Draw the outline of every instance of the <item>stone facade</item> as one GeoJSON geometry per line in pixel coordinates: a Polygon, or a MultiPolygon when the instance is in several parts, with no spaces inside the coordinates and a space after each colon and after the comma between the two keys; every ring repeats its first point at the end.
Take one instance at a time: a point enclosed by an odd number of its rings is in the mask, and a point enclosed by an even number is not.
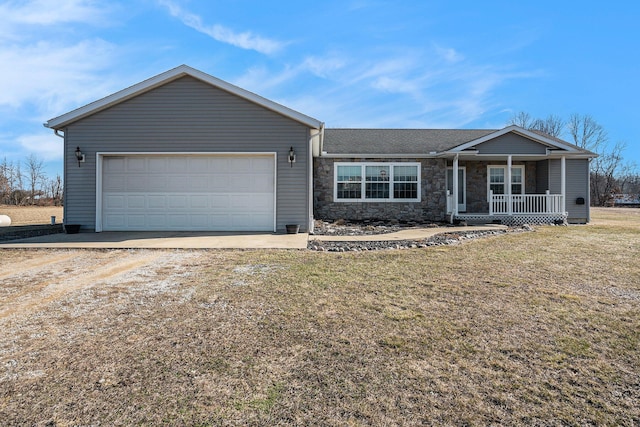
{"type": "MultiPolygon", "coordinates": [[[[408,158],[387,160],[360,158],[339,159],[320,157],[314,159],[314,218],[329,221],[341,219],[355,221],[373,220],[425,223],[446,221],[446,168],[452,166],[452,162],[441,159],[422,159],[408,158]],[[421,202],[416,202],[334,202],[334,166],[335,162],[419,162],[421,166],[421,202]]],[[[487,190],[487,166],[505,164],[507,162],[489,161],[460,161],[459,166],[466,168],[466,212],[475,213],[488,213],[487,190]]],[[[544,194],[544,189],[536,189],[536,162],[513,162],[513,165],[525,165],[525,194],[544,194]]]]}
{"type": "Polygon", "coordinates": [[[354,221],[373,220],[426,223],[444,221],[446,216],[446,161],[442,159],[422,159],[408,158],[387,160],[360,158],[337,159],[322,157],[314,158],[314,218],[329,221],[341,219],[354,221]],[[419,162],[421,166],[421,202],[334,202],[334,164],[337,162],[419,162]]]}

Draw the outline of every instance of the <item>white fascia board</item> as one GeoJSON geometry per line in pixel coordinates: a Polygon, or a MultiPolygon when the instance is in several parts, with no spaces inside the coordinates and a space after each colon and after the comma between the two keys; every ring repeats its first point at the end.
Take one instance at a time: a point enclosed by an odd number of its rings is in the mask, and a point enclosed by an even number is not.
{"type": "Polygon", "coordinates": [[[387,158],[391,159],[404,158],[437,158],[441,156],[434,154],[426,154],[422,153],[416,154],[370,154],[363,153],[345,154],[340,154],[328,153],[324,152],[318,157],[331,158],[372,158],[383,159],[387,158]]]}
{"type": "Polygon", "coordinates": [[[177,79],[186,76],[190,76],[261,106],[315,129],[320,129],[322,122],[277,103],[200,71],[186,65],[182,65],[155,76],[101,99],[50,120],[44,124],[45,128],[60,129],[73,122],[127,100],[177,79]]]}
{"type": "Polygon", "coordinates": [[[453,148],[447,151],[453,153],[460,152],[511,132],[513,132],[548,146],[554,147],[565,151],[565,153],[578,153],[579,151],[574,147],[543,136],[525,129],[516,125],[511,125],[490,134],[463,144],[453,148]]]}

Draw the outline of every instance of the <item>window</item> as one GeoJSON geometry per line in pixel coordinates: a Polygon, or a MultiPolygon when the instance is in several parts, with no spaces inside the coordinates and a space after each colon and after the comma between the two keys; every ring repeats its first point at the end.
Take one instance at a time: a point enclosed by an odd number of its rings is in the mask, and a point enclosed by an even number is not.
{"type": "Polygon", "coordinates": [[[419,175],[420,163],[335,163],[335,201],[420,201],[419,175]]]}
{"type": "Polygon", "coordinates": [[[361,199],[362,173],[360,166],[344,166],[338,166],[336,180],[337,188],[336,197],[342,199],[361,199]]]}
{"type": "MultiPolygon", "coordinates": [[[[506,194],[505,188],[506,174],[507,166],[488,166],[488,190],[493,192],[493,194],[506,194]]],[[[511,194],[524,194],[524,166],[518,165],[520,166],[512,166],[511,171],[511,194]]]]}

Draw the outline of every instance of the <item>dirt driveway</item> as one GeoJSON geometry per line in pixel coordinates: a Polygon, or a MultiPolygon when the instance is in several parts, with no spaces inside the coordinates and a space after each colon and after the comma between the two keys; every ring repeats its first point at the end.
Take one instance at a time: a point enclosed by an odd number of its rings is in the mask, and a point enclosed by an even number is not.
{"type": "MultiPolygon", "coordinates": [[[[8,250],[0,252],[0,327],[8,317],[19,318],[46,311],[47,307],[53,304],[72,303],[83,310],[92,310],[92,305],[101,304],[101,298],[86,298],[88,292],[107,292],[115,287],[126,288],[132,292],[162,293],[168,291],[193,271],[190,267],[202,257],[202,252],[194,251],[120,250],[35,250],[28,251],[8,250]]],[[[1,334],[6,338],[11,334],[1,334]]]]}

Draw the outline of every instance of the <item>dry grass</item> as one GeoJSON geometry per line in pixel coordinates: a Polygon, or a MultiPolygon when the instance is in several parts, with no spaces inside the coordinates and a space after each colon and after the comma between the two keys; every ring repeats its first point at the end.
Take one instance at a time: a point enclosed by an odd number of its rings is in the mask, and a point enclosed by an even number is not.
{"type": "Polygon", "coordinates": [[[56,216],[56,223],[62,223],[63,219],[63,207],[27,206],[20,206],[0,205],[0,215],[8,215],[11,219],[13,226],[24,225],[46,224],[50,224],[50,216],[56,216]]]}
{"type": "Polygon", "coordinates": [[[457,246],[415,250],[341,254],[293,251],[0,251],[0,307],[21,307],[0,317],[0,418],[8,425],[401,425],[640,425],[640,267],[640,217],[632,211],[595,210],[592,226],[542,227],[536,232],[481,239],[457,246]]]}

